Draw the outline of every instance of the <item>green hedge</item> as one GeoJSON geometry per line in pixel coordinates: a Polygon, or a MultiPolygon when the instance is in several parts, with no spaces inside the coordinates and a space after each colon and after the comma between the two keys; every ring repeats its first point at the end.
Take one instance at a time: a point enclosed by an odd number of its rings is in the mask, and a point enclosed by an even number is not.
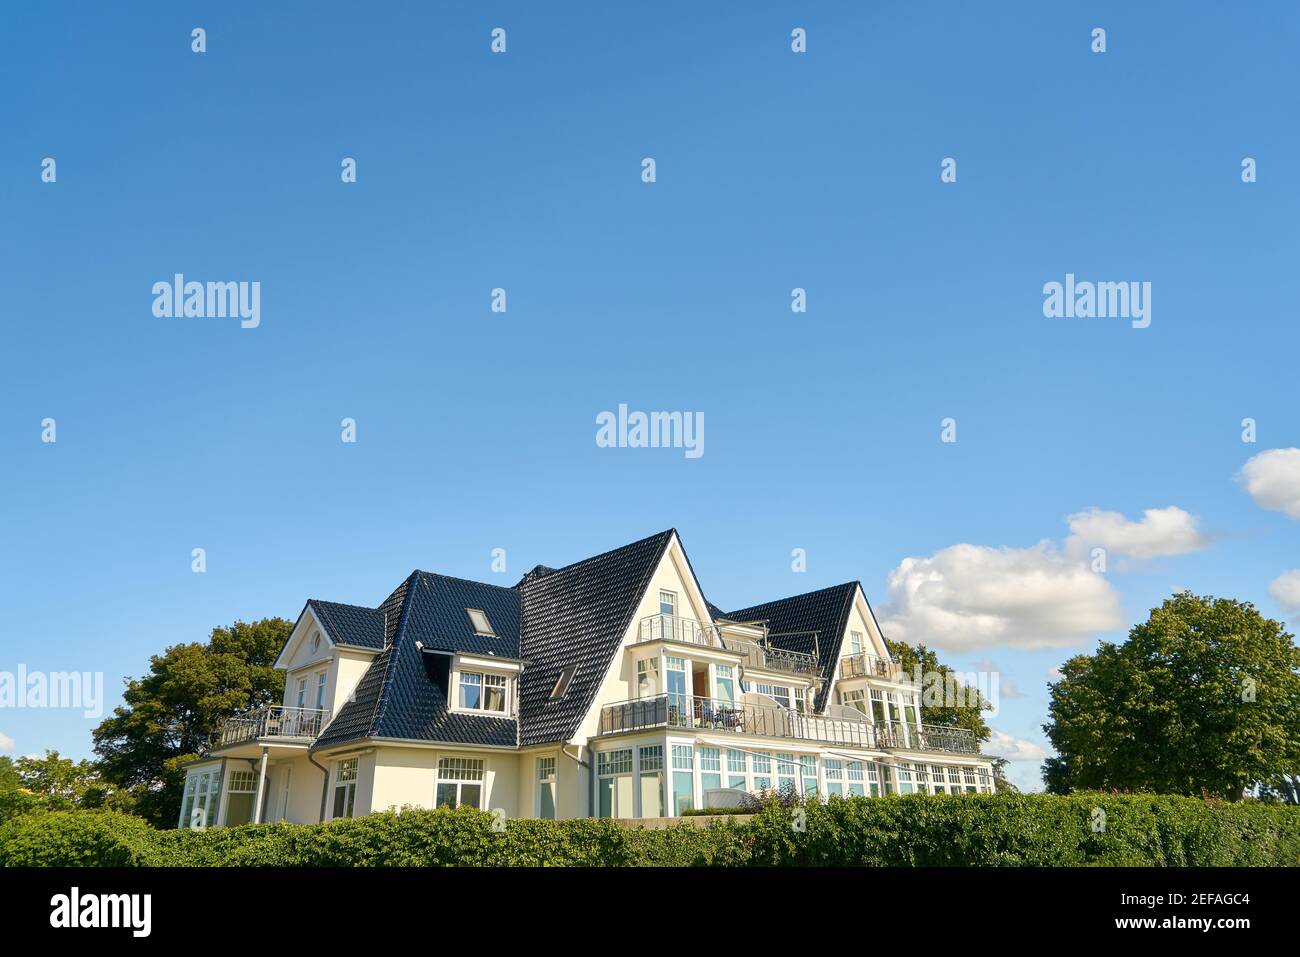
{"type": "Polygon", "coordinates": [[[495,829],[492,815],[470,809],[410,810],[318,825],[273,824],[193,831],[157,831],[135,817],[101,811],[54,811],[38,808],[0,822],[0,863],[9,866],[100,865],[209,866],[417,866],[421,865],[552,866],[837,866],[1020,865],[1043,866],[1148,865],[1164,866],[1295,865],[1300,862],[1300,808],[1254,802],[1229,804],[1184,798],[1081,795],[1062,797],[1039,795],[967,795],[832,799],[795,808],[766,805],[749,821],[721,820],[699,828],[685,821],[668,827],[628,830],[608,820],[505,821],[503,830],[495,829]],[[1094,830],[1096,808],[1105,813],[1105,827],[1094,830]]]}

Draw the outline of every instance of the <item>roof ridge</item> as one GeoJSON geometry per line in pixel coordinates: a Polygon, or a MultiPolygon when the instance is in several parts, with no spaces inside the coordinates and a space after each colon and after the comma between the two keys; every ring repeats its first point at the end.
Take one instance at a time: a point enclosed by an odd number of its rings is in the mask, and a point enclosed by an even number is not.
{"type": "Polygon", "coordinates": [[[369,734],[375,734],[388,701],[388,695],[396,673],[395,666],[401,644],[402,634],[408,618],[408,614],[419,579],[417,570],[404,580],[406,587],[392,644],[383,649],[389,653],[389,659],[386,665],[384,677],[370,721],[369,734]]]}
{"type": "MultiPolygon", "coordinates": [[[[860,580],[847,581],[802,593],[755,603],[736,610],[742,611],[782,602],[805,598],[838,589],[860,586],[860,580]]],[[[736,612],[727,612],[728,616],[736,612]]]]}
{"type": "Polygon", "coordinates": [[[317,598],[310,598],[306,601],[310,604],[315,603],[324,604],[356,609],[365,611],[376,612],[380,609],[376,606],[370,606],[360,605],[317,598]]]}
{"type": "Polygon", "coordinates": [[[627,550],[665,536],[676,534],[676,528],[670,528],[625,544],[609,549],[596,555],[591,556],[554,569],[546,578],[554,577],[553,575],[566,572],[585,564],[609,557],[616,552],[627,550]]]}
{"type": "Polygon", "coordinates": [[[510,586],[504,586],[437,572],[432,572],[419,569],[412,571],[412,576],[424,576],[443,579],[490,588],[494,588],[500,590],[509,592],[515,590],[510,586]]]}

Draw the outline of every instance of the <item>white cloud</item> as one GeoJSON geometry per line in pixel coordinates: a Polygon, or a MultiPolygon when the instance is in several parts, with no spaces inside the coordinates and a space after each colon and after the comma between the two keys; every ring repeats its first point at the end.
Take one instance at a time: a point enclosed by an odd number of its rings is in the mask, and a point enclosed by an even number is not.
{"type": "Polygon", "coordinates": [[[1300,614],[1300,568],[1283,573],[1269,585],[1269,594],[1287,614],[1300,614]]]}
{"type": "Polygon", "coordinates": [[[997,674],[999,678],[999,685],[998,690],[999,698],[1005,698],[1010,699],[1021,698],[1025,696],[1017,687],[1013,678],[1002,674],[1001,670],[996,663],[990,660],[985,659],[973,662],[974,669],[978,672],[983,672],[990,675],[997,674]]]}
{"type": "Polygon", "coordinates": [[[1300,448],[1269,449],[1256,455],[1246,462],[1238,477],[1256,504],[1265,509],[1283,512],[1292,518],[1300,519],[1300,448]]]}
{"type": "Polygon", "coordinates": [[[13,751],[15,747],[15,742],[16,741],[2,732],[0,732],[0,753],[9,753],[13,751]]]}
{"type": "Polygon", "coordinates": [[[1199,530],[1196,517],[1176,506],[1156,509],[1146,509],[1141,520],[1132,522],[1121,513],[1094,508],[1068,516],[1067,521],[1072,533],[1066,544],[1067,553],[1080,557],[1094,547],[1106,548],[1107,552],[1139,559],[1185,554],[1206,548],[1210,543],[1207,537],[1199,530]]]}
{"type": "Polygon", "coordinates": [[[1062,680],[1063,676],[1060,666],[1053,666],[1048,668],[1046,673],[1048,680],[1054,683],[1062,680]]]}
{"type": "Polygon", "coordinates": [[[1081,563],[1065,557],[1049,541],[1030,548],[993,548],[968,544],[951,545],[928,558],[905,558],[888,577],[888,600],[883,612],[885,632],[893,639],[957,650],[999,645],[1026,648],[1058,647],[1079,644],[1095,633],[1123,627],[1118,593],[1107,580],[1081,563]]]}
{"type": "Polygon", "coordinates": [[[1041,761],[1047,757],[1047,751],[1039,745],[1026,739],[1020,739],[991,728],[991,739],[980,748],[986,753],[1013,761],[1041,761]]]}

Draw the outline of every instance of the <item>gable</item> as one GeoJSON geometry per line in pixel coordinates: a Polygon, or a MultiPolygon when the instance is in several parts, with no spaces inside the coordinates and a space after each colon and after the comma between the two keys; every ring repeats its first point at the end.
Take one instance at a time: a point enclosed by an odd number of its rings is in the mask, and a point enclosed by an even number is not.
{"type": "Polygon", "coordinates": [[[517,587],[521,594],[521,655],[528,663],[520,678],[520,742],[522,746],[569,740],[592,705],[664,553],[676,532],[670,530],[560,569],[526,577],[517,587]],[[550,697],[561,672],[570,665],[575,670],[566,694],[559,698],[550,697]]]}

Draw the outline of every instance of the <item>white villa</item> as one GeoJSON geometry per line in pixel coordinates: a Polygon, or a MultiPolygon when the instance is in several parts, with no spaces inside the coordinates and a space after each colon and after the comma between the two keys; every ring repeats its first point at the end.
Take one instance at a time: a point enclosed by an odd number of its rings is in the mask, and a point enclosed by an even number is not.
{"type": "Polygon", "coordinates": [[[675,529],[558,569],[538,566],[511,588],[415,571],[376,608],[308,600],[275,666],[287,672],[283,702],[230,719],[213,751],[188,766],[179,826],[230,825],[281,820],[310,823],[398,808],[468,804],[514,817],[663,818],[693,808],[734,806],[747,794],[784,790],[829,796],[993,791],[992,760],[968,731],[925,724],[916,690],[892,659],[860,583],[854,582],[726,613],[707,602],[675,529]]]}

